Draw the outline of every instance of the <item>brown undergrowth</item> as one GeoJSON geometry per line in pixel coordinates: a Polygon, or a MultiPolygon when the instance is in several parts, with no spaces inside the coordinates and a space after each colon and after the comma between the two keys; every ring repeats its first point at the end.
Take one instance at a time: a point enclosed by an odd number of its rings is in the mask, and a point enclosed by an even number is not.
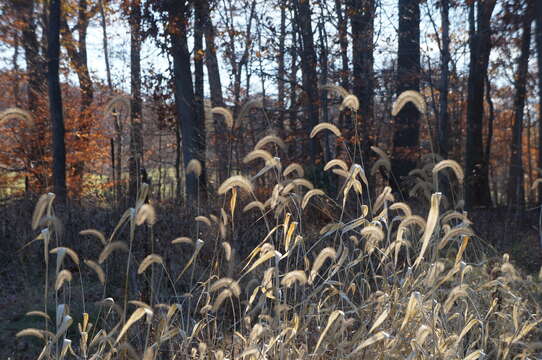
{"type": "MultiPolygon", "coordinates": [[[[144,185],[135,204],[119,216],[120,220],[105,233],[97,227],[82,228],[75,242],[55,214],[54,194],[46,194],[39,198],[31,220],[35,242],[22,250],[37,271],[42,272],[42,306],[29,310],[26,317],[39,319],[39,325],[19,331],[16,338],[35,339],[39,345],[35,356],[44,359],[176,359],[189,358],[236,359],[325,359],[329,358],[400,359],[525,359],[540,355],[540,280],[517,269],[508,254],[495,256],[495,250],[476,235],[476,226],[462,209],[462,170],[455,162],[434,155],[422,157],[420,168],[411,173],[414,182],[409,195],[422,205],[414,207],[396,198],[387,185],[371,196],[369,179],[363,166],[353,163],[356,147],[347,148],[348,158],[331,160],[323,169],[341,179],[337,194],[328,194],[305,178],[303,164],[283,165],[280,157],[281,139],[273,135],[246,157],[245,162],[257,164],[254,173],[234,175],[219,187],[220,204],[210,210],[199,210],[189,218],[176,217],[187,225],[174,235],[161,227],[171,226],[170,220],[161,224],[162,213],[145,201],[149,189],[144,185]],[[256,197],[259,177],[273,190],[267,199],[256,197]],[[454,193],[442,194],[439,190],[441,176],[449,177],[454,193]]],[[[390,170],[387,153],[375,147],[378,158],[370,173],[390,170]]],[[[310,135],[316,137],[327,131],[339,137],[342,133],[332,124],[319,124],[310,135]]],[[[342,107],[356,111],[359,104],[348,94],[342,107]]],[[[420,109],[420,96],[408,94],[400,102],[415,101],[420,109]]],[[[190,171],[198,172],[198,164],[192,163],[190,171]]]]}

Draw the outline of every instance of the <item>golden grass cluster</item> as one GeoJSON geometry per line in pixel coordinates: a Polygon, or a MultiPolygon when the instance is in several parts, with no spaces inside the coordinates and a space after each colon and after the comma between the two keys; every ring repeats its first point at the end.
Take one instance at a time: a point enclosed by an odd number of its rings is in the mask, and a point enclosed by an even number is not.
{"type": "MultiPolygon", "coordinates": [[[[45,195],[39,200],[32,222],[43,244],[47,273],[50,255],[56,256],[54,287],[55,309],[32,310],[28,315],[43,317],[45,328],[23,330],[17,335],[36,337],[44,344],[38,359],[182,359],[186,358],[231,359],[528,359],[542,355],[540,342],[542,318],[538,301],[541,293],[539,280],[523,276],[513,265],[507,255],[497,259],[486,258],[481,240],[477,238],[466,213],[461,210],[462,199],[437,192],[438,176],[448,167],[454,172],[459,187],[464,179],[462,169],[450,159],[437,163],[435,156],[426,158],[412,175],[418,179],[412,195],[427,203],[426,210],[414,210],[405,202],[397,201],[388,186],[377,192],[374,201],[368,201],[369,185],[365,169],[350,159],[334,159],[327,163],[325,170],[334,170],[341,182],[337,197],[315,188],[304,176],[303,166],[293,162],[283,172],[275,171],[265,179],[274,190],[268,199],[255,197],[258,184],[251,179],[252,174],[234,175],[217,189],[224,202],[215,214],[197,214],[195,218],[196,233],[179,234],[169,245],[188,255],[169,258],[155,252],[139,257],[134,256],[135,236],[139,226],[148,228],[149,242],[153,242],[153,225],[161,219],[151,206],[140,201],[125,213],[109,237],[95,229],[83,230],[81,235],[95,237],[102,250],[97,258],[89,258],[59,244],[59,224],[54,220],[53,195],[45,195]],[[103,288],[103,300],[97,304],[101,310],[92,316],[69,313],[68,294],[82,272],[74,274],[64,266],[68,260],[78,267],[83,263],[103,288]],[[267,232],[245,258],[237,257],[243,248],[233,235],[250,229],[237,227],[241,217],[253,214],[257,220],[253,225],[267,228],[267,232]],[[125,298],[109,298],[108,270],[113,256],[126,262],[125,298]],[[132,275],[149,284],[148,300],[130,299],[129,280],[132,275]],[[181,295],[178,285],[181,278],[188,281],[181,295]],[[247,196],[238,198],[238,190],[242,190],[247,196]],[[56,248],[48,250],[54,240],[56,248]]],[[[262,139],[244,161],[251,162],[258,158],[277,169],[284,143],[275,134],[262,139]]],[[[391,171],[387,154],[376,146],[372,148],[378,156],[375,166],[391,171]]],[[[418,94],[406,94],[395,107],[401,107],[409,100],[423,111],[418,94]]],[[[319,124],[310,136],[326,129],[340,137],[340,132],[333,124],[319,124]]],[[[229,117],[228,112],[215,108],[214,112],[229,117]]],[[[197,174],[198,167],[192,164],[190,170],[197,174]]]]}

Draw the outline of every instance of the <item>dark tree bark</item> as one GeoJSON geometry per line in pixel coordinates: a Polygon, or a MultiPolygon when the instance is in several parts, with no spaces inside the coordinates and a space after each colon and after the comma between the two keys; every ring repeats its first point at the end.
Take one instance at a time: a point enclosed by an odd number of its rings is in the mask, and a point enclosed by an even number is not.
{"type": "Polygon", "coordinates": [[[522,156],[522,139],[524,111],[526,96],[526,87],[528,71],[528,65],[530,54],[531,34],[532,12],[532,8],[528,5],[523,16],[522,34],[521,41],[521,50],[518,61],[518,66],[515,78],[515,87],[516,93],[514,99],[514,120],[512,132],[512,141],[510,145],[510,151],[511,155],[509,171],[508,188],[508,205],[514,208],[523,208],[525,204],[524,175],[522,156]]]}
{"type": "Polygon", "coordinates": [[[349,73],[348,44],[347,31],[347,19],[343,13],[342,2],[341,0],[335,0],[335,8],[337,17],[338,27],[338,32],[340,49],[341,61],[340,85],[345,89],[349,89],[349,79],[348,81],[349,73]]]}
{"type": "MultiPolygon", "coordinates": [[[[243,67],[248,65],[250,50],[252,43],[252,25],[255,18],[256,1],[252,1],[250,7],[250,12],[246,28],[244,46],[243,52],[238,62],[236,58],[236,46],[235,31],[233,23],[228,24],[228,31],[230,39],[228,43],[227,55],[229,58],[234,80],[234,88],[233,92],[234,96],[234,112],[235,118],[238,114],[238,110],[240,109],[241,95],[241,89],[242,71],[243,67]]],[[[230,12],[230,21],[233,22],[232,16],[230,12]]]]}
{"type": "MultiPolygon", "coordinates": [[[[175,90],[174,96],[175,100],[177,122],[180,129],[180,134],[182,138],[182,149],[184,166],[186,167],[191,159],[201,159],[204,154],[200,151],[205,148],[201,145],[205,142],[204,135],[201,128],[204,124],[197,124],[194,91],[190,62],[190,54],[187,41],[187,26],[189,14],[189,10],[185,1],[171,0],[167,2],[167,7],[169,18],[169,22],[171,45],[170,52],[173,59],[173,66],[175,90]]],[[[187,201],[196,200],[198,187],[196,176],[192,173],[186,175],[185,181],[186,189],[187,201]]]]}
{"type": "Polygon", "coordinates": [[[359,117],[356,121],[358,122],[359,130],[363,135],[363,142],[368,150],[369,128],[372,120],[374,92],[373,75],[373,31],[375,7],[374,0],[350,0],[350,9],[349,9],[352,32],[353,84],[353,92],[358,98],[360,102],[359,117]]]}
{"type": "Polygon", "coordinates": [[[449,0],[441,0],[441,24],[442,28],[441,51],[441,60],[440,69],[441,73],[440,86],[440,90],[438,126],[438,150],[440,155],[444,158],[448,158],[448,139],[449,135],[448,126],[449,121],[448,102],[449,80],[450,43],[449,30],[449,0]]]}
{"type": "Polygon", "coordinates": [[[73,33],[74,30],[70,29],[65,14],[62,18],[62,35],[65,40],[64,44],[68,54],[71,63],[77,75],[79,83],[81,95],[80,122],[80,128],[84,128],[88,125],[84,123],[89,116],[89,108],[93,100],[93,86],[88,67],[88,61],[86,39],[89,22],[91,14],[89,13],[87,0],[78,0],[78,20],[75,28],[78,34],[78,39],[74,40],[73,33]]]}
{"type": "Polygon", "coordinates": [[[61,91],[59,77],[60,34],[61,5],[59,0],[51,0],[49,4],[49,16],[47,38],[48,43],[47,52],[48,67],[47,78],[49,101],[49,109],[53,135],[53,188],[59,203],[64,204],[66,201],[67,192],[66,187],[66,155],[64,138],[65,132],[63,117],[61,91]]]}
{"type": "Polygon", "coordinates": [[[489,165],[486,161],[483,149],[484,88],[491,48],[491,28],[490,24],[491,16],[495,7],[496,0],[472,2],[469,16],[470,60],[468,86],[467,111],[467,132],[465,188],[466,207],[469,209],[474,207],[491,205],[491,200],[489,188],[489,165]],[[477,17],[475,21],[474,10],[475,4],[477,8],[477,17]]]}
{"type": "MultiPolygon", "coordinates": [[[[542,109],[542,71],[539,69],[542,69],[542,3],[539,1],[535,1],[535,10],[536,32],[535,36],[536,38],[537,58],[538,72],[538,103],[539,107],[538,116],[538,167],[542,169],[542,111],[539,109],[542,109]]],[[[539,203],[542,203],[542,191],[539,187],[538,191],[538,195],[539,203]]]]}
{"type": "Polygon", "coordinates": [[[131,0],[129,12],[130,36],[130,55],[131,111],[130,142],[130,153],[128,161],[129,173],[129,200],[133,202],[136,199],[137,193],[141,185],[141,179],[140,174],[144,168],[143,161],[142,111],[141,86],[141,44],[142,40],[141,25],[141,5],[140,0],[131,0]]]}
{"type": "MultiPolygon", "coordinates": [[[[302,46],[301,55],[302,82],[304,91],[306,95],[307,110],[303,128],[306,134],[310,132],[312,128],[319,123],[319,107],[320,103],[318,87],[318,78],[316,70],[317,66],[317,62],[311,19],[311,7],[309,1],[297,0],[293,0],[295,15],[294,20],[299,28],[302,46]]],[[[308,151],[306,153],[308,154],[312,164],[316,164],[316,159],[322,154],[322,149],[319,140],[315,137],[309,141],[308,151]]]]}
{"type": "Polygon", "coordinates": [[[12,59],[13,71],[14,75],[13,94],[15,104],[16,108],[21,106],[20,92],[19,81],[19,68],[18,64],[19,52],[19,36],[17,31],[14,35],[14,53],[12,59]]]}
{"type": "MultiPolygon", "coordinates": [[[[400,94],[407,90],[414,90],[419,91],[420,81],[420,17],[419,0],[399,0],[399,29],[397,72],[397,93],[400,94]]],[[[395,125],[393,141],[392,171],[396,181],[393,185],[397,191],[400,187],[401,182],[415,166],[419,153],[419,120],[420,114],[413,104],[407,103],[395,118],[395,125]]]]}
{"type": "Polygon", "coordinates": [[[220,71],[217,58],[217,48],[215,44],[215,30],[210,17],[209,1],[201,1],[201,14],[206,47],[205,52],[205,61],[209,78],[210,92],[211,99],[213,106],[224,106],[224,103],[220,75],[220,71]]]}
{"type": "Polygon", "coordinates": [[[194,28],[194,66],[195,72],[194,83],[195,103],[195,118],[201,143],[198,148],[201,153],[198,156],[202,166],[202,172],[198,182],[201,196],[206,198],[207,192],[206,154],[205,112],[204,105],[204,66],[203,59],[204,55],[203,46],[204,22],[205,20],[202,5],[203,1],[195,1],[194,6],[195,11],[194,28]]]}
{"type": "MultiPolygon", "coordinates": [[[[11,5],[15,13],[19,15],[19,19],[22,25],[20,42],[25,59],[27,80],[26,93],[26,107],[36,120],[34,133],[41,133],[49,131],[45,120],[47,117],[46,106],[47,62],[46,58],[47,50],[43,45],[47,35],[45,31],[42,32],[42,38],[39,40],[36,22],[38,18],[39,14],[35,13],[35,0],[11,0],[11,5]]],[[[45,160],[47,151],[41,147],[32,147],[29,152],[27,163],[34,166],[27,166],[27,171],[32,174],[37,181],[37,188],[34,190],[40,193],[46,191],[46,187],[49,182],[45,171],[50,165],[45,160]]],[[[48,23],[47,18],[44,23],[48,23]]],[[[25,184],[30,184],[27,180],[25,184]]],[[[26,190],[30,189],[27,185],[26,190]]],[[[45,8],[43,13],[47,12],[45,8]]]]}
{"type": "Polygon", "coordinates": [[[82,92],[82,111],[85,117],[89,116],[88,112],[93,99],[93,87],[87,63],[87,48],[86,41],[88,25],[90,20],[88,12],[88,5],[87,0],[79,0],[78,40],[80,61],[78,64],[79,72],[78,70],[80,84],[82,92]]]}
{"type": "MultiPolygon", "coordinates": [[[[289,96],[290,100],[289,115],[288,121],[290,129],[295,132],[297,126],[298,116],[298,112],[297,85],[298,59],[298,54],[299,52],[297,46],[297,35],[296,31],[292,31],[292,41],[289,50],[289,52],[291,59],[289,79],[290,85],[290,92],[289,96]]],[[[292,157],[297,155],[297,144],[293,144],[293,146],[289,146],[289,156],[292,157]]]]}
{"type": "MultiPolygon", "coordinates": [[[[203,23],[203,29],[206,47],[205,52],[205,63],[207,69],[211,100],[212,106],[225,106],[220,75],[220,70],[217,57],[217,48],[215,44],[215,29],[212,23],[210,15],[210,7],[209,0],[201,1],[201,16],[203,23]]],[[[219,116],[214,116],[214,125],[216,141],[216,146],[218,153],[223,154],[227,153],[227,149],[226,144],[227,140],[226,135],[228,130],[223,122],[223,119],[219,116]]],[[[221,183],[227,178],[227,161],[221,161],[217,164],[218,170],[218,182],[221,183]]]]}
{"type": "Polygon", "coordinates": [[[281,20],[280,23],[278,51],[277,58],[278,70],[277,75],[278,97],[278,101],[277,105],[279,106],[280,110],[278,122],[278,128],[283,134],[284,130],[285,113],[286,112],[282,111],[285,104],[285,80],[286,76],[285,59],[286,50],[285,46],[286,32],[286,5],[284,0],[281,0],[280,5],[280,16],[281,20]]]}
{"type": "MultiPolygon", "coordinates": [[[[327,41],[327,32],[325,28],[324,18],[322,6],[320,6],[320,20],[318,23],[319,45],[319,62],[321,71],[320,76],[320,85],[326,85],[328,81],[328,59],[329,47],[327,41]]],[[[326,91],[321,91],[322,117],[322,122],[329,122],[329,115],[327,93],[326,91]]],[[[331,137],[328,133],[325,138],[324,147],[324,160],[326,163],[332,159],[332,150],[331,137]]]]}
{"type": "Polygon", "coordinates": [[[102,35],[103,39],[102,41],[103,45],[104,57],[106,69],[106,77],[109,90],[112,91],[113,89],[110,64],[109,57],[108,40],[107,35],[107,24],[105,11],[104,6],[104,0],[99,0],[100,21],[100,24],[102,28],[102,35]]]}
{"type": "MultiPolygon", "coordinates": [[[[71,150],[80,153],[76,158],[80,159],[83,151],[84,143],[90,134],[92,126],[91,121],[91,107],[94,95],[93,89],[93,85],[88,66],[87,46],[86,39],[89,22],[94,12],[88,10],[88,0],[78,0],[78,16],[77,23],[72,30],[70,28],[65,13],[61,19],[61,30],[64,41],[64,45],[67,51],[71,64],[77,75],[80,89],[80,110],[77,129],[79,133],[78,140],[78,145],[71,150]],[[74,40],[73,33],[77,31],[78,39],[74,40]]],[[[80,194],[84,174],[85,162],[79,159],[73,166],[72,178],[77,179],[73,182],[79,186],[74,189],[76,194],[80,194]]]]}
{"type": "Polygon", "coordinates": [[[39,107],[39,99],[45,92],[44,83],[45,85],[45,62],[40,51],[40,45],[38,39],[36,26],[34,16],[35,0],[12,0],[12,5],[15,11],[20,15],[23,25],[21,43],[24,53],[28,78],[27,92],[28,110],[35,115],[39,107]]]}

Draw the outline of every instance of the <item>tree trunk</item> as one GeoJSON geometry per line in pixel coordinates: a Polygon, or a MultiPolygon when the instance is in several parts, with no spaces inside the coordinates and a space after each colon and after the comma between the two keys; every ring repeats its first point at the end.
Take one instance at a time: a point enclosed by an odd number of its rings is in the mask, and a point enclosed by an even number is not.
{"type": "MultiPolygon", "coordinates": [[[[352,31],[353,86],[353,92],[359,100],[360,104],[359,111],[353,115],[353,124],[345,129],[350,138],[354,139],[355,146],[352,150],[355,163],[362,164],[365,168],[369,168],[369,158],[371,154],[370,149],[373,117],[374,95],[374,85],[373,66],[374,62],[373,53],[373,31],[375,11],[375,4],[374,0],[350,0],[350,7],[349,11],[352,31]]],[[[365,202],[369,200],[369,192],[364,195],[365,202]]]]}
{"type": "MultiPolygon", "coordinates": [[[[307,110],[303,128],[305,132],[305,136],[310,133],[311,129],[319,123],[319,105],[318,78],[316,70],[317,64],[311,19],[311,9],[309,1],[301,0],[294,0],[295,19],[300,31],[302,48],[301,55],[302,81],[304,91],[306,95],[306,100],[307,110]]],[[[316,165],[316,161],[321,154],[322,150],[319,140],[315,137],[309,141],[309,145],[306,154],[308,154],[312,164],[316,165]]],[[[314,170],[314,175],[318,171],[314,170]]]]}
{"type": "MultiPolygon", "coordinates": [[[[326,32],[322,7],[320,7],[321,12],[320,15],[320,20],[318,24],[319,42],[320,49],[319,54],[319,60],[321,72],[320,75],[320,85],[322,86],[327,84],[328,80],[328,53],[327,32],[326,32]]],[[[333,159],[332,148],[334,145],[335,141],[332,142],[331,135],[326,133],[324,144],[325,148],[324,155],[324,160],[326,163],[332,159],[333,159]]],[[[322,122],[329,122],[329,111],[328,106],[327,91],[321,91],[321,97],[320,101],[322,105],[322,122]]]]}
{"type": "Polygon", "coordinates": [[[19,77],[20,79],[18,61],[19,57],[19,35],[17,31],[14,36],[14,52],[12,60],[13,68],[14,79],[13,90],[13,95],[16,108],[17,107],[21,107],[20,90],[19,77]]]}
{"type": "Polygon", "coordinates": [[[201,1],[201,9],[202,13],[201,15],[206,47],[205,54],[206,65],[209,79],[211,101],[213,106],[224,106],[219,66],[217,58],[217,48],[215,44],[215,30],[210,17],[209,0],[201,1]]]}
{"type": "MultiPolygon", "coordinates": [[[[203,0],[201,4],[203,27],[206,47],[205,52],[205,60],[208,76],[210,91],[211,102],[213,107],[223,107],[225,104],[223,98],[222,87],[220,75],[220,70],[217,57],[217,48],[215,44],[215,30],[210,17],[209,0],[203,0]]],[[[218,153],[223,154],[227,154],[227,146],[226,148],[227,139],[226,135],[229,130],[225,125],[221,116],[214,116],[215,143],[218,153]]],[[[219,184],[226,180],[227,176],[227,161],[218,161],[217,165],[218,179],[219,184]]]]}
{"type": "MultiPolygon", "coordinates": [[[[187,42],[187,25],[188,10],[183,1],[172,0],[168,2],[170,36],[171,40],[171,47],[170,51],[173,59],[173,66],[175,89],[174,93],[176,110],[177,124],[180,129],[184,167],[186,167],[191,159],[198,158],[199,154],[200,136],[196,122],[196,110],[192,77],[190,62],[190,54],[187,42]]],[[[185,182],[187,201],[196,201],[198,188],[196,176],[192,173],[185,175],[185,182]]]]}
{"type": "Polygon", "coordinates": [[[116,160],[115,164],[116,178],[117,206],[121,204],[124,197],[123,193],[122,184],[122,126],[121,122],[122,120],[119,115],[114,115],[115,139],[116,144],[115,153],[116,160]]]}
{"type": "Polygon", "coordinates": [[[71,63],[77,75],[79,83],[81,96],[80,113],[80,121],[79,128],[84,129],[88,124],[83,123],[88,116],[88,112],[93,100],[93,91],[92,82],[88,68],[87,52],[86,45],[86,38],[89,21],[87,14],[87,0],[79,0],[78,9],[78,21],[76,27],[78,34],[77,42],[73,37],[72,31],[69,27],[66,17],[64,15],[61,20],[62,30],[62,35],[64,40],[64,45],[66,49],[71,63]]]}
{"type": "MultiPolygon", "coordinates": [[[[45,120],[46,116],[46,104],[45,99],[46,87],[46,61],[43,56],[47,52],[40,52],[41,47],[38,38],[35,20],[35,0],[12,0],[11,5],[16,13],[19,14],[22,27],[20,41],[25,59],[26,67],[27,84],[26,89],[26,107],[36,120],[35,133],[41,133],[48,131],[45,120]]],[[[28,157],[28,163],[34,166],[27,169],[34,176],[37,181],[38,188],[34,190],[40,193],[44,191],[48,182],[45,171],[50,165],[45,162],[46,151],[41,147],[33,147],[30,151],[28,157]]]]}
{"type": "Polygon", "coordinates": [[[474,16],[474,2],[472,3],[469,16],[470,60],[468,86],[467,111],[467,130],[465,196],[467,209],[480,206],[491,206],[491,200],[489,188],[489,165],[485,160],[483,148],[484,81],[486,77],[491,46],[491,33],[490,20],[497,0],[487,0],[478,4],[476,26],[474,16]]]}
{"type": "Polygon", "coordinates": [[[449,135],[448,126],[449,119],[448,104],[449,78],[450,45],[449,28],[449,0],[441,0],[441,19],[442,33],[441,62],[440,97],[438,125],[438,147],[439,153],[444,159],[448,158],[448,139],[449,135]]]}
{"type": "MultiPolygon", "coordinates": [[[[419,91],[420,81],[420,17],[419,0],[399,0],[399,29],[397,72],[397,93],[400,94],[407,90],[414,90],[419,91]]],[[[416,165],[419,154],[419,112],[412,103],[407,103],[396,117],[393,141],[392,171],[396,180],[393,184],[396,190],[402,189],[401,182],[416,165]]]]}
{"type": "Polygon", "coordinates": [[[195,117],[198,139],[198,150],[197,157],[201,164],[202,168],[202,173],[198,180],[200,194],[205,200],[207,196],[207,182],[206,159],[206,137],[205,120],[204,97],[204,67],[203,60],[204,54],[203,47],[204,19],[204,14],[201,3],[205,1],[196,1],[194,4],[195,11],[194,30],[194,56],[195,82],[194,86],[195,98],[195,117]]]}
{"type": "Polygon", "coordinates": [[[59,203],[64,204],[66,201],[67,192],[66,187],[66,155],[64,138],[65,134],[63,116],[61,91],[59,77],[60,33],[61,0],[51,0],[49,4],[49,23],[47,35],[48,46],[47,51],[48,69],[47,76],[49,103],[49,109],[52,126],[53,136],[53,188],[59,203]]]}
{"type": "MultiPolygon", "coordinates": [[[[538,75],[538,103],[539,107],[538,116],[538,167],[542,169],[542,101],[542,71],[539,70],[542,69],[542,3],[539,1],[535,1],[536,40],[537,55],[538,75]]],[[[542,203],[542,190],[539,186],[538,191],[538,197],[539,203],[542,203]]]]}
{"type": "Polygon", "coordinates": [[[528,65],[530,54],[532,11],[531,7],[527,6],[523,21],[523,31],[521,41],[521,50],[518,62],[518,66],[515,78],[515,84],[516,92],[514,100],[514,122],[512,132],[512,141],[510,147],[511,158],[510,161],[508,185],[508,202],[510,207],[522,209],[525,205],[524,177],[524,173],[522,157],[522,138],[524,111],[526,96],[526,87],[528,71],[528,65]]]}
{"type": "Polygon", "coordinates": [[[141,76],[141,60],[140,56],[141,52],[141,7],[140,0],[132,0],[130,6],[129,20],[130,28],[130,52],[131,96],[131,115],[130,138],[130,152],[128,164],[129,168],[129,201],[134,202],[141,185],[140,174],[144,168],[143,163],[143,147],[142,124],[141,76]]]}
{"type": "Polygon", "coordinates": [[[75,41],[65,15],[61,18],[62,34],[66,50],[70,59],[71,64],[77,74],[80,90],[80,110],[77,129],[77,145],[71,150],[77,153],[75,165],[73,167],[72,179],[75,186],[74,190],[76,194],[81,194],[85,164],[84,157],[85,149],[84,147],[90,133],[92,127],[91,120],[90,108],[93,101],[93,86],[88,67],[88,62],[86,42],[87,31],[89,22],[88,8],[88,4],[87,0],[78,0],[78,19],[76,27],[79,39],[75,41]]]}
{"type": "Polygon", "coordinates": [[[335,8],[337,17],[339,42],[340,47],[341,61],[340,84],[343,88],[348,89],[349,87],[349,79],[348,81],[349,73],[348,44],[347,31],[347,18],[346,18],[342,8],[341,0],[335,0],[335,8]]]}
{"type": "MultiPolygon", "coordinates": [[[[88,68],[86,39],[89,20],[87,12],[88,12],[88,7],[87,0],[79,0],[79,12],[78,31],[79,53],[80,61],[78,65],[80,68],[80,72],[78,72],[81,90],[81,111],[86,121],[90,117],[89,110],[93,100],[93,91],[92,82],[88,68]]],[[[83,128],[88,128],[90,124],[82,124],[83,128]]]]}
{"type": "Polygon", "coordinates": [[[285,80],[286,76],[285,59],[286,50],[285,46],[286,32],[286,5],[284,0],[280,1],[280,23],[278,52],[277,57],[278,70],[277,75],[278,96],[278,100],[277,104],[279,108],[278,128],[282,136],[284,136],[284,128],[285,114],[284,110],[285,102],[285,80]]]}
{"type": "Polygon", "coordinates": [[[109,59],[108,40],[107,35],[107,27],[106,16],[104,8],[104,0],[99,0],[100,13],[101,19],[100,23],[102,28],[103,44],[104,57],[106,69],[106,77],[109,90],[112,91],[113,89],[111,74],[110,64],[109,59]]]}
{"type": "Polygon", "coordinates": [[[181,170],[182,157],[182,153],[181,149],[182,145],[181,139],[180,126],[175,126],[175,138],[176,142],[175,161],[175,174],[176,180],[175,195],[175,199],[179,204],[182,199],[182,192],[183,174],[181,170]]]}
{"type": "MultiPolygon", "coordinates": [[[[298,55],[297,40],[297,36],[295,31],[292,31],[292,40],[291,45],[289,51],[291,58],[291,62],[289,78],[290,82],[290,104],[289,111],[288,126],[291,131],[295,133],[297,128],[298,115],[298,111],[297,86],[297,81],[298,63],[297,59],[298,55]]],[[[289,148],[289,153],[288,154],[290,158],[295,157],[297,154],[298,144],[302,142],[294,142],[289,148]]]]}
{"type": "Polygon", "coordinates": [[[37,116],[36,112],[39,108],[39,99],[44,92],[43,84],[45,83],[45,64],[40,53],[40,48],[38,40],[34,18],[34,14],[35,0],[12,0],[14,9],[20,14],[23,25],[22,30],[22,45],[24,52],[28,77],[27,93],[28,109],[35,116],[37,116]]]}
{"type": "Polygon", "coordinates": [[[241,83],[242,71],[243,66],[247,65],[249,58],[249,53],[252,42],[251,34],[252,30],[252,23],[255,17],[256,1],[252,1],[250,13],[246,28],[244,49],[241,58],[236,62],[235,37],[235,33],[234,29],[229,29],[230,37],[229,48],[231,65],[234,78],[234,114],[236,118],[238,110],[240,107],[241,83]]]}

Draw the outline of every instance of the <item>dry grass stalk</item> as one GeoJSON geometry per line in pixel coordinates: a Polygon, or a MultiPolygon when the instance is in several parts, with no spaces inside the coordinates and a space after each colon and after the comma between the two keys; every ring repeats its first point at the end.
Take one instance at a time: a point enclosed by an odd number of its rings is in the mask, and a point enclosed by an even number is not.
{"type": "Polygon", "coordinates": [[[156,254],[149,254],[140,264],[137,272],[138,274],[142,274],[149,266],[155,263],[158,263],[162,265],[164,264],[163,261],[162,257],[156,254]]]}
{"type": "Polygon", "coordinates": [[[401,93],[398,97],[393,104],[392,109],[392,116],[397,116],[403,107],[409,102],[413,103],[421,114],[426,114],[426,103],[424,99],[421,94],[417,91],[413,90],[408,90],[401,93]]]}
{"type": "Polygon", "coordinates": [[[432,195],[431,202],[431,207],[428,216],[427,223],[422,239],[422,247],[419,255],[414,264],[415,267],[420,264],[427,249],[432,235],[435,228],[437,224],[439,215],[439,210],[441,195],[440,193],[436,193],[432,195]]]}
{"type": "Polygon", "coordinates": [[[261,139],[257,142],[254,148],[256,150],[262,149],[264,147],[268,144],[274,144],[279,147],[282,151],[286,152],[287,150],[287,146],[282,139],[275,135],[267,135],[261,139]]]}
{"type": "Polygon", "coordinates": [[[229,242],[224,241],[224,242],[221,243],[224,250],[225,257],[226,261],[230,261],[231,260],[232,250],[231,246],[229,242]]]}
{"type": "Polygon", "coordinates": [[[287,166],[283,172],[283,176],[285,177],[295,172],[297,173],[298,177],[303,177],[304,175],[304,170],[302,166],[300,164],[296,163],[291,163],[291,164],[287,166]]]}
{"type": "Polygon", "coordinates": [[[141,225],[145,223],[146,223],[151,226],[155,224],[157,219],[156,214],[156,212],[153,206],[149,204],[143,204],[138,210],[136,216],[135,221],[137,225],[141,225]]]}
{"type": "Polygon", "coordinates": [[[286,286],[284,287],[289,288],[292,286],[297,282],[301,285],[305,285],[307,282],[307,277],[304,271],[300,270],[295,270],[289,272],[285,274],[281,281],[281,285],[286,286]]]}
{"type": "Polygon", "coordinates": [[[338,137],[340,137],[341,133],[339,129],[334,125],[330,123],[325,122],[321,123],[320,123],[313,128],[310,134],[311,138],[315,137],[320,131],[324,130],[328,130],[338,137]]]}
{"type": "Polygon", "coordinates": [[[110,243],[104,248],[100,254],[99,258],[98,263],[101,264],[106,260],[113,251],[115,251],[119,250],[127,252],[128,251],[128,247],[125,242],[119,241],[115,241],[110,243]]]}
{"type": "Polygon", "coordinates": [[[93,236],[99,240],[104,246],[107,244],[105,236],[103,233],[95,229],[87,229],[79,232],[80,235],[89,235],[93,236]]]}
{"type": "Polygon", "coordinates": [[[464,176],[463,170],[459,164],[456,161],[452,160],[443,160],[434,166],[432,170],[433,176],[437,176],[438,172],[446,168],[448,168],[452,169],[460,184],[463,184],[464,176]]]}
{"type": "Polygon", "coordinates": [[[330,247],[327,247],[322,250],[316,258],[313,264],[308,282],[310,284],[312,284],[317,276],[320,269],[324,263],[327,259],[335,260],[337,255],[336,250],[330,247]]]}
{"type": "Polygon", "coordinates": [[[319,189],[311,189],[313,190],[309,190],[303,197],[301,205],[302,209],[305,209],[308,204],[308,203],[312,197],[317,196],[325,196],[325,192],[319,189]]]}
{"type": "Polygon", "coordinates": [[[105,283],[105,273],[99,264],[91,260],[86,259],[85,258],[84,263],[92,269],[96,274],[97,275],[100,282],[103,286],[105,283]]]}
{"type": "Polygon", "coordinates": [[[212,108],[212,113],[215,114],[222,115],[226,124],[229,129],[233,129],[234,122],[233,115],[230,110],[223,107],[216,107],[212,108]]]}
{"type": "Polygon", "coordinates": [[[324,170],[325,171],[326,171],[333,168],[333,167],[337,166],[347,173],[348,169],[348,166],[344,160],[338,159],[332,159],[325,165],[324,170]]]}
{"type": "Polygon", "coordinates": [[[340,106],[339,105],[339,110],[342,111],[347,108],[351,110],[352,111],[357,112],[359,109],[360,103],[359,105],[359,100],[355,95],[351,94],[350,94],[345,97],[344,98],[340,106]]]}
{"type": "Polygon", "coordinates": [[[191,159],[188,163],[187,167],[186,168],[186,174],[192,174],[192,173],[198,178],[201,176],[202,172],[202,167],[201,162],[197,159],[191,159]]]}
{"type": "Polygon", "coordinates": [[[193,240],[188,237],[180,237],[171,241],[172,244],[185,244],[194,245],[194,244],[193,240]]]}
{"type": "Polygon", "coordinates": [[[69,270],[65,269],[62,269],[58,274],[56,278],[55,285],[55,290],[58,291],[63,286],[64,282],[71,282],[73,278],[72,274],[69,270]]]}
{"type": "Polygon", "coordinates": [[[212,224],[210,220],[205,216],[200,215],[200,216],[195,217],[195,221],[198,222],[204,223],[206,226],[211,227],[212,227],[212,224]]]}
{"type": "Polygon", "coordinates": [[[238,187],[244,191],[248,193],[253,193],[253,187],[250,181],[241,175],[236,175],[229,178],[221,184],[218,190],[218,195],[223,195],[231,189],[235,187],[238,187]]]}
{"type": "Polygon", "coordinates": [[[347,97],[350,93],[343,87],[338,85],[330,84],[325,84],[320,87],[320,90],[330,91],[333,92],[339,96],[343,98],[347,97]]]}

